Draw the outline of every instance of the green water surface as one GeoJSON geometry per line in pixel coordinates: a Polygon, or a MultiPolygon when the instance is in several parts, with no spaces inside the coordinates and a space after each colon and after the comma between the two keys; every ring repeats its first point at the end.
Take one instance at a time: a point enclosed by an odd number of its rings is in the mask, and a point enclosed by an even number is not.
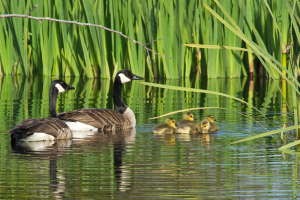
{"type": "MultiPolygon", "coordinates": [[[[30,143],[11,149],[10,137],[7,131],[23,120],[31,117],[38,118],[48,117],[50,78],[35,77],[31,78],[4,76],[0,81],[0,199],[194,199],[263,199],[296,198],[300,196],[299,192],[298,157],[277,151],[280,146],[280,136],[275,134],[276,143],[268,137],[233,145],[228,144],[233,141],[266,131],[252,120],[234,112],[241,112],[256,120],[269,130],[281,128],[283,124],[291,122],[291,115],[286,104],[272,81],[260,79],[245,79],[173,80],[163,80],[155,81],[163,84],[207,89],[231,95],[242,99],[254,105],[269,119],[270,123],[252,108],[228,98],[211,95],[154,88],[142,85],[137,81],[125,85],[123,92],[124,101],[135,113],[137,120],[136,129],[114,133],[99,133],[64,141],[30,143]],[[231,110],[221,110],[213,109],[193,111],[199,122],[207,114],[214,115],[220,128],[220,132],[213,134],[155,136],[150,131],[157,124],[163,122],[165,118],[151,120],[147,119],[181,109],[201,107],[223,107],[231,110]]],[[[77,89],[59,95],[57,105],[58,112],[67,111],[82,108],[113,108],[112,97],[112,80],[106,79],[68,78],[64,80],[77,89]]],[[[177,121],[181,120],[182,113],[171,115],[177,121]]],[[[278,79],[278,85],[284,84],[278,79]]],[[[288,92],[286,94],[289,103],[288,92]]]]}

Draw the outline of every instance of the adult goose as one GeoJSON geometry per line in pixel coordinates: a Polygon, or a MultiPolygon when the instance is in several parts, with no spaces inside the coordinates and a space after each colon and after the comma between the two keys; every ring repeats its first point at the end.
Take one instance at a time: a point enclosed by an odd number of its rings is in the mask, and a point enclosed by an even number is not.
{"type": "Polygon", "coordinates": [[[64,91],[73,89],[75,88],[60,80],[54,80],[51,84],[50,88],[49,101],[49,105],[50,117],[41,119],[27,119],[23,121],[7,132],[11,133],[11,143],[21,140],[22,141],[43,141],[48,140],[65,139],[72,138],[72,133],[66,123],[61,120],[57,118],[56,104],[58,93],[64,92],[64,91]]]}
{"type": "Polygon", "coordinates": [[[62,113],[58,114],[58,117],[66,122],[72,131],[106,131],[111,131],[131,128],[135,127],[136,123],[136,119],[134,114],[132,110],[124,103],[121,97],[121,93],[122,85],[133,80],[140,80],[144,78],[137,76],[127,69],[124,69],[119,71],[116,75],[113,87],[113,96],[114,110],[108,109],[89,108],[76,110],[62,113]]]}

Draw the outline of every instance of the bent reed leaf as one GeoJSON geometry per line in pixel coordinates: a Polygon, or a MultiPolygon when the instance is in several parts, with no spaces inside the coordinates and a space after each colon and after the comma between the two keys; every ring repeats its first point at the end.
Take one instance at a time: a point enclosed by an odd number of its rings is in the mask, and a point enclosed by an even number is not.
{"type": "Polygon", "coordinates": [[[185,46],[190,47],[199,48],[214,49],[221,49],[236,50],[242,51],[253,52],[253,51],[249,49],[241,48],[230,46],[224,46],[214,45],[210,45],[194,44],[184,44],[185,46]]]}
{"type": "Polygon", "coordinates": [[[285,149],[289,149],[289,148],[294,146],[300,144],[300,140],[296,140],[298,141],[295,141],[286,145],[285,145],[278,149],[279,151],[280,149],[280,151],[285,149]]]}
{"type": "Polygon", "coordinates": [[[235,141],[229,144],[235,144],[251,140],[267,136],[271,135],[285,131],[293,130],[295,129],[299,129],[300,127],[300,125],[296,125],[298,126],[294,126],[285,128],[272,131],[267,132],[260,134],[252,136],[242,139],[235,141]]]}
{"type": "Polygon", "coordinates": [[[139,82],[142,84],[155,87],[163,88],[167,89],[178,90],[188,92],[195,92],[202,93],[213,94],[226,97],[232,99],[239,101],[246,104],[251,107],[253,108],[257,111],[263,116],[265,117],[265,115],[255,107],[247,102],[233,96],[222,93],[206,90],[191,88],[182,87],[167,85],[160,84],[147,82],[139,82]]]}

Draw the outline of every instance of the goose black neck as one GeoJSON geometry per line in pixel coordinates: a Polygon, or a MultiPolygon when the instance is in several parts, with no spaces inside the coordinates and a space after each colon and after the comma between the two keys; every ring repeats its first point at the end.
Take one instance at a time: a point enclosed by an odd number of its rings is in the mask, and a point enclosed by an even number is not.
{"type": "Polygon", "coordinates": [[[58,94],[58,90],[55,86],[55,84],[52,84],[50,88],[49,101],[49,107],[50,117],[54,117],[57,118],[56,103],[58,94]]]}
{"type": "Polygon", "coordinates": [[[124,84],[122,84],[120,79],[119,76],[117,76],[114,83],[113,90],[113,94],[114,110],[115,110],[122,114],[126,111],[127,107],[125,103],[123,101],[121,97],[121,93],[122,85],[124,84]]]}

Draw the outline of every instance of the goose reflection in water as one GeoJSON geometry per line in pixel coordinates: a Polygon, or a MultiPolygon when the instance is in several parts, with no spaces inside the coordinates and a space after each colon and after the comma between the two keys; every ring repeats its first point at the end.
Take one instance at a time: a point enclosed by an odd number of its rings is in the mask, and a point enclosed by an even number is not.
{"type": "MultiPolygon", "coordinates": [[[[56,199],[61,199],[66,198],[66,194],[68,189],[68,177],[70,177],[69,172],[64,166],[59,169],[57,163],[64,158],[63,162],[69,162],[64,157],[64,154],[79,155],[73,151],[80,152],[103,152],[102,148],[112,145],[113,153],[114,154],[108,153],[107,157],[113,155],[113,159],[109,162],[113,162],[114,180],[115,184],[114,185],[115,189],[121,191],[126,191],[131,189],[131,175],[130,166],[123,165],[123,155],[127,152],[126,149],[130,149],[135,140],[135,136],[136,132],[135,128],[130,129],[117,132],[101,132],[92,134],[90,133],[75,133],[74,135],[76,138],[69,140],[43,141],[35,142],[22,142],[12,146],[13,153],[17,154],[22,157],[21,159],[33,164],[36,163],[40,166],[40,160],[49,160],[49,176],[50,180],[49,185],[51,192],[56,199]]],[[[36,168],[36,173],[44,174],[44,168],[36,168]]],[[[75,176],[77,181],[82,182],[82,177],[75,176]]],[[[79,168],[77,169],[81,172],[78,174],[82,175],[81,171],[87,169],[79,168]]],[[[99,171],[103,170],[103,168],[94,168],[101,174],[99,171]]],[[[108,166],[112,166],[111,164],[107,164],[105,168],[108,166]]],[[[96,163],[92,163],[93,165],[97,165],[96,163]]]]}
{"type": "Polygon", "coordinates": [[[130,166],[123,165],[123,154],[126,153],[124,148],[129,149],[133,148],[133,144],[135,140],[136,131],[135,127],[130,129],[123,130],[117,131],[112,131],[92,133],[73,132],[74,137],[73,142],[73,146],[76,146],[76,148],[82,148],[88,151],[93,152],[89,149],[93,149],[113,144],[113,153],[114,177],[116,184],[116,188],[121,191],[125,191],[130,189],[130,174],[131,174],[130,170],[130,166]],[[86,134],[86,137],[83,135],[86,134]]]}
{"type": "MultiPolygon", "coordinates": [[[[38,141],[32,142],[28,141],[24,141],[16,143],[11,143],[12,151],[20,156],[20,160],[25,160],[29,163],[33,163],[31,164],[37,163],[41,164],[41,160],[49,160],[49,177],[50,181],[49,186],[51,192],[56,199],[61,199],[65,198],[66,184],[64,174],[64,170],[60,170],[58,175],[57,173],[58,169],[57,168],[57,160],[65,153],[69,150],[72,144],[72,139],[65,140],[58,140],[38,141]]],[[[36,173],[44,173],[43,168],[39,168],[38,171],[36,169],[36,173]]]]}

